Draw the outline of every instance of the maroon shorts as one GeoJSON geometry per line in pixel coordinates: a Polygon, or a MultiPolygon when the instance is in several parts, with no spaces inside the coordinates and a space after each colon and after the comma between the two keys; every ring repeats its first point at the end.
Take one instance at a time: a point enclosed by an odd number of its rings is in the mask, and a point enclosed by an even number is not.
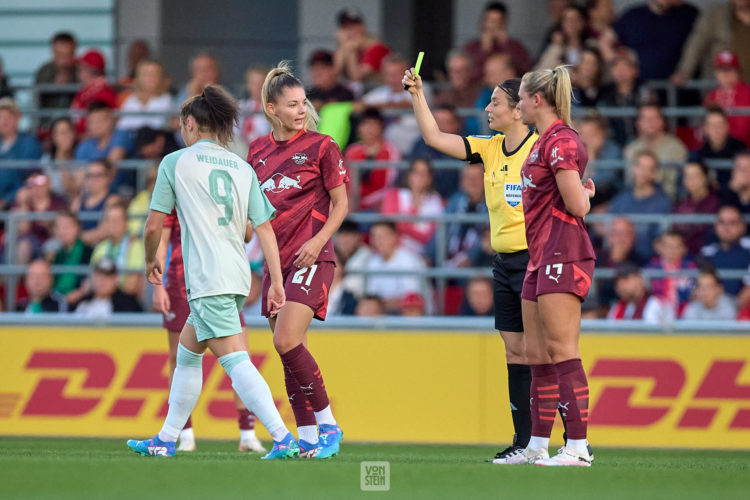
{"type": "MultiPolygon", "coordinates": [[[[314,318],[321,320],[325,320],[327,310],[328,296],[333,279],[335,267],[335,262],[321,261],[309,267],[299,269],[292,267],[282,272],[286,297],[286,301],[299,303],[309,306],[314,312],[314,318]]],[[[268,317],[267,302],[267,294],[270,287],[270,278],[267,268],[264,268],[262,287],[262,315],[268,317]]]]}
{"type": "Polygon", "coordinates": [[[534,271],[527,271],[525,277],[521,295],[522,299],[536,302],[539,295],[554,293],[570,293],[576,295],[580,300],[584,301],[591,285],[595,264],[593,258],[588,260],[564,263],[544,264],[534,271]]]}
{"type": "MultiPolygon", "coordinates": [[[[185,324],[190,313],[190,309],[187,299],[185,286],[174,286],[176,287],[167,286],[166,289],[170,302],[170,309],[168,314],[163,314],[163,327],[169,331],[176,332],[181,332],[185,324]]],[[[239,317],[241,326],[245,328],[244,316],[240,310],[239,317]]]]}

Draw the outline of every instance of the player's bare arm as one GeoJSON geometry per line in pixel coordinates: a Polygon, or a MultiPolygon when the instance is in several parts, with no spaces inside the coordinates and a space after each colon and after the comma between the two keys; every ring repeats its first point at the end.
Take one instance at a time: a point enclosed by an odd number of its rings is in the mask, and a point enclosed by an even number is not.
{"type": "Polygon", "coordinates": [[[144,231],[145,262],[146,266],[145,273],[147,278],[152,285],[161,285],[163,277],[162,274],[163,267],[161,262],[157,258],[157,252],[161,239],[164,221],[168,215],[155,210],[151,210],[145,224],[144,231]]]}
{"type": "Polygon", "coordinates": [[[246,225],[246,229],[245,233],[244,240],[245,243],[249,243],[251,240],[253,236],[253,228],[252,224],[249,220],[246,225]]]}
{"type": "MultiPolygon", "coordinates": [[[[153,292],[153,305],[155,310],[164,314],[168,314],[171,305],[168,294],[163,286],[155,286],[153,292]]],[[[160,264],[162,270],[166,268],[166,257],[172,230],[169,228],[163,228],[162,231],[159,245],[156,254],[156,259],[160,264]]]]}
{"type": "Polygon", "coordinates": [[[293,264],[299,268],[309,267],[315,263],[322,248],[338,229],[348,214],[348,201],[345,184],[342,184],[328,191],[331,201],[331,209],[327,220],[322,228],[316,235],[301,246],[299,250],[294,254],[297,256],[293,264]]]}
{"type": "Polygon", "coordinates": [[[423,90],[422,80],[420,76],[414,74],[414,69],[412,68],[405,72],[402,82],[412,97],[412,104],[420,132],[426,144],[444,153],[459,159],[464,159],[466,156],[466,151],[462,136],[441,132],[427,103],[423,90]]]}
{"type": "Polygon", "coordinates": [[[271,281],[271,285],[268,294],[268,312],[274,317],[285,303],[285,294],[278,247],[275,235],[270,221],[266,221],[255,228],[256,233],[268,267],[271,281]]]}
{"type": "Polygon", "coordinates": [[[595,189],[594,184],[592,179],[588,179],[585,185],[581,183],[578,172],[574,170],[559,170],[555,176],[556,182],[568,212],[575,217],[583,217],[590,211],[590,197],[594,195],[595,189]]]}

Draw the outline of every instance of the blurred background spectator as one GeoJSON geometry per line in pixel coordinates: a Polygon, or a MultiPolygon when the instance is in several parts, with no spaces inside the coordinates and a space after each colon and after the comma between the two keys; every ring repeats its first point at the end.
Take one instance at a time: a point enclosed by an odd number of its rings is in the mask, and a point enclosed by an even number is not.
{"type": "Polygon", "coordinates": [[[182,90],[178,94],[176,98],[176,103],[181,106],[187,98],[201,94],[205,86],[220,83],[220,70],[219,63],[213,55],[206,51],[202,51],[195,55],[191,60],[189,65],[190,75],[190,79],[182,90]]]}
{"type": "MultiPolygon", "coordinates": [[[[632,50],[622,47],[615,51],[609,70],[609,78],[612,82],[603,87],[599,95],[598,106],[619,107],[636,107],[643,103],[644,94],[639,77],[640,73],[638,55],[632,50]]],[[[612,138],[621,146],[625,146],[629,142],[637,137],[636,119],[632,117],[613,117],[610,121],[612,138]]]]}
{"type": "Polygon", "coordinates": [[[552,32],[549,44],[545,48],[536,65],[536,69],[551,69],[561,64],[570,64],[576,67],[581,61],[581,57],[588,34],[587,21],[587,15],[584,9],[574,4],[568,4],[563,10],[559,29],[552,32]]]}
{"type": "MultiPolygon", "coordinates": [[[[42,154],[41,146],[31,134],[19,131],[19,122],[21,115],[15,100],[10,97],[2,97],[0,101],[0,160],[26,160],[39,159],[42,154]]],[[[6,207],[11,204],[18,189],[22,186],[25,177],[23,169],[0,169],[0,209],[6,207]]]]}
{"type": "MultiPolygon", "coordinates": [[[[737,208],[729,205],[724,205],[718,209],[713,236],[716,241],[706,246],[701,249],[701,256],[703,260],[709,263],[716,269],[742,269],[750,267],[750,238],[747,238],[747,226],[737,208]]],[[[723,279],[724,291],[734,296],[738,295],[743,285],[741,280],[737,279],[723,279]]]]}
{"type": "Polygon", "coordinates": [[[44,259],[37,259],[29,264],[24,280],[24,285],[28,295],[25,299],[20,300],[16,307],[16,311],[23,312],[29,315],[41,313],[63,313],[68,311],[68,307],[67,303],[62,295],[52,289],[53,278],[49,264],[44,259]]]}
{"type": "MultiPolygon", "coordinates": [[[[167,82],[162,65],[155,60],[143,59],[138,64],[135,71],[135,76],[132,83],[132,92],[122,103],[120,110],[126,112],[144,112],[149,113],[173,111],[173,105],[172,98],[167,91],[167,82]]],[[[135,114],[130,114],[119,119],[117,123],[117,130],[134,131],[143,127],[149,127],[155,129],[163,129],[167,127],[167,117],[163,115],[145,114],[141,115],[135,114]]]]}
{"type": "MultiPolygon", "coordinates": [[[[105,237],[94,249],[91,258],[91,264],[94,265],[101,260],[106,258],[112,260],[119,269],[130,271],[143,270],[145,260],[145,250],[140,235],[132,235],[128,233],[128,224],[127,211],[125,205],[118,203],[106,207],[102,223],[103,233],[105,237]]],[[[126,293],[137,295],[143,288],[143,276],[140,272],[121,275],[119,282],[120,288],[126,293]]]]}
{"type": "Polygon", "coordinates": [[[494,293],[492,280],[487,277],[476,277],[469,280],[465,288],[464,300],[459,310],[459,315],[466,316],[490,316],[494,314],[493,295],[494,293]]]}
{"type": "MultiPolygon", "coordinates": [[[[716,214],[720,205],[720,200],[713,187],[707,167],[700,163],[692,162],[685,165],[682,177],[685,195],[675,208],[675,214],[716,214]]],[[[697,255],[710,233],[708,226],[686,224],[674,227],[684,236],[686,246],[690,255],[697,255]]]]}
{"type": "MultiPolygon", "coordinates": [[[[239,101],[239,107],[242,114],[239,135],[240,140],[249,145],[253,140],[270,133],[271,128],[263,113],[262,106],[262,86],[269,69],[267,66],[254,66],[246,71],[245,76],[245,98],[239,101]]],[[[308,92],[308,98],[312,101],[315,106],[316,103],[308,92]]]]}
{"type": "Polygon", "coordinates": [[[722,190],[720,194],[721,199],[726,203],[732,204],[738,207],[743,214],[750,214],[750,152],[741,152],[735,156],[728,184],[727,186],[722,186],[722,190]]]}
{"type": "Polygon", "coordinates": [[[91,291],[83,297],[75,306],[75,314],[87,318],[106,318],[113,313],[124,312],[142,312],[142,308],[135,296],[124,292],[118,287],[117,265],[110,258],[103,258],[94,265],[91,280],[91,291]]]}
{"type": "MultiPolygon", "coordinates": [[[[366,80],[378,80],[383,59],[390,51],[389,47],[371,34],[367,32],[364,17],[358,9],[348,8],[339,12],[337,17],[338,27],[336,34],[338,45],[334,55],[334,66],[337,73],[342,75],[353,83],[358,84],[366,80]]],[[[355,94],[361,94],[361,85],[355,85],[355,94]]]]}
{"type": "MultiPolygon", "coordinates": [[[[35,83],[40,84],[65,85],[78,83],[77,61],[75,55],[77,44],[75,37],[69,32],[58,32],[50,40],[52,55],[52,60],[42,65],[37,71],[35,77],[35,83]]],[[[39,105],[40,109],[53,108],[60,109],[70,107],[76,92],[39,92],[39,105]]]]}
{"type": "MultiPolygon", "coordinates": [[[[89,265],[91,261],[92,248],[84,243],[80,238],[81,228],[79,220],[71,211],[60,211],[56,217],[54,235],[57,248],[52,255],[47,258],[56,266],[72,266],[89,265]]],[[[83,276],[73,273],[64,272],[55,276],[53,288],[57,292],[65,297],[68,303],[78,302],[85,292],[85,287],[82,287],[83,281],[83,276]]]]}
{"type": "MultiPolygon", "coordinates": [[[[307,93],[307,97],[318,111],[326,104],[333,102],[346,102],[354,100],[354,95],[351,90],[341,83],[340,77],[334,65],[334,58],[333,53],[324,49],[319,49],[312,54],[308,62],[311,79],[311,87],[307,93]]],[[[266,73],[264,71],[263,79],[266,73]]]]}
{"type": "MultiPolygon", "coordinates": [[[[676,230],[669,230],[660,235],[654,242],[654,246],[656,254],[645,268],[650,269],[661,270],[667,273],[672,273],[679,271],[697,269],[696,265],[687,255],[687,250],[681,233],[676,230]]],[[[651,287],[654,294],[666,300],[675,309],[675,317],[679,318],[690,297],[694,284],[692,278],[681,276],[672,276],[668,275],[662,278],[655,278],[651,280],[651,287]]]]}
{"type": "Polygon", "coordinates": [[[694,298],[685,308],[682,319],[689,320],[734,320],[737,315],[737,310],[735,301],[724,293],[723,285],[714,270],[706,269],[701,271],[696,281],[696,285],[694,294],[694,298]]]}
{"type": "MultiPolygon", "coordinates": [[[[736,54],[727,50],[717,53],[714,59],[714,65],[718,87],[710,92],[706,97],[705,105],[715,104],[723,108],[744,107],[750,107],[750,86],[743,79],[740,71],[739,60],[736,54]]],[[[747,145],[750,145],[750,116],[729,116],[729,134],[747,145]]]]}
{"type": "Polygon", "coordinates": [[[442,91],[438,92],[435,100],[438,105],[447,105],[464,108],[468,108],[473,107],[477,100],[480,88],[479,83],[473,79],[473,69],[475,64],[471,57],[468,53],[454,49],[449,52],[446,58],[446,64],[448,85],[442,91]]]}
{"type": "Polygon", "coordinates": [[[610,309],[607,315],[608,320],[642,320],[647,323],[656,324],[672,323],[675,318],[674,307],[662,298],[652,294],[648,288],[642,275],[640,267],[632,263],[625,262],[619,265],[616,272],[615,287],[618,300],[610,309]]]}
{"type": "MultiPolygon", "coordinates": [[[[725,160],[732,159],[739,153],[743,152],[746,148],[745,144],[738,139],[729,135],[730,128],[728,118],[720,106],[713,104],[707,107],[702,129],[702,138],[701,147],[690,155],[691,160],[701,162],[708,160],[725,160]]],[[[730,170],[715,170],[713,177],[721,187],[726,188],[730,177],[730,170]]]]}

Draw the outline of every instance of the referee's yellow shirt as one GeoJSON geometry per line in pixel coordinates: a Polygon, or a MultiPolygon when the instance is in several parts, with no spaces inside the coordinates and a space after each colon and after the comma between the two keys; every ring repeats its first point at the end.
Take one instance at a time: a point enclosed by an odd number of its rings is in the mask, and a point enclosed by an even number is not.
{"type": "Polygon", "coordinates": [[[485,167],[484,179],[485,197],[490,219],[492,249],[500,253],[511,253],[527,249],[522,201],[521,168],[533,145],[539,137],[535,132],[530,132],[516,150],[509,152],[505,149],[504,135],[500,134],[492,136],[471,136],[464,138],[468,160],[477,162],[481,161],[485,167]]]}

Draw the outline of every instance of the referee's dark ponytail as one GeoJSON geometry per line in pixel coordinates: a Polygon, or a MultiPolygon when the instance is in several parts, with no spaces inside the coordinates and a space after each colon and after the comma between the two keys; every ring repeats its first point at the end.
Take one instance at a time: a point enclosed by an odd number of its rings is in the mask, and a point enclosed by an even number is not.
{"type": "Polygon", "coordinates": [[[238,106],[236,100],[224,89],[216,85],[207,85],[201,94],[190,98],[181,107],[181,118],[183,122],[190,116],[194,118],[200,132],[208,132],[216,135],[219,143],[225,145],[232,141],[234,128],[238,122],[238,106]]]}

